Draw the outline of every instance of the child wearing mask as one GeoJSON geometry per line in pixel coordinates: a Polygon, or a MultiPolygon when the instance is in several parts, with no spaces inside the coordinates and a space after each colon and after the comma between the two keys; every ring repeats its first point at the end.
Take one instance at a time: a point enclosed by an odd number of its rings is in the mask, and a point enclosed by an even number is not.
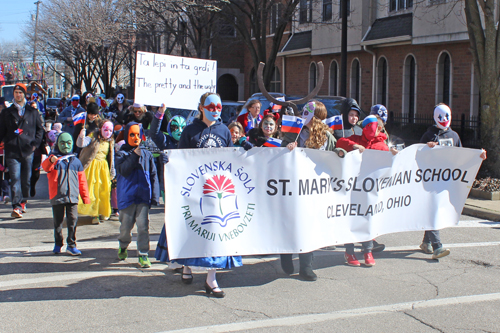
{"type": "Polygon", "coordinates": [[[115,177],[114,156],[114,144],[113,131],[114,127],[112,122],[108,120],[100,123],[100,127],[91,132],[89,136],[85,136],[86,130],[82,129],[77,140],[77,146],[82,148],[79,157],[83,165],[87,179],[91,204],[79,203],[78,212],[81,215],[92,216],[92,224],[99,224],[101,220],[106,220],[110,217],[111,213],[110,192],[111,194],[111,179],[115,177]]]}
{"type": "Polygon", "coordinates": [[[81,255],[81,251],[76,248],[76,229],[78,218],[78,212],[77,208],[80,195],[84,203],[90,203],[90,199],[88,194],[86,178],[83,167],[79,159],[72,153],[73,147],[73,140],[71,135],[66,132],[62,132],[57,138],[56,142],[50,156],[42,162],[42,167],[47,173],[50,202],[52,206],[53,214],[55,245],[52,253],[59,254],[63,245],[62,223],[66,215],[66,220],[68,233],[67,242],[67,252],[72,255],[76,256],[81,255]]]}
{"type": "Polygon", "coordinates": [[[143,135],[141,126],[135,122],[128,123],[124,130],[125,143],[116,154],[115,161],[117,176],[117,187],[120,228],[118,258],[123,261],[128,257],[128,253],[127,249],[132,239],[132,228],[137,224],[137,247],[139,254],[139,263],[142,268],[147,268],[151,266],[149,258],[149,210],[152,205],[158,205],[159,201],[159,186],[157,172],[152,153],[145,149],[140,149],[140,145],[143,135]]]}

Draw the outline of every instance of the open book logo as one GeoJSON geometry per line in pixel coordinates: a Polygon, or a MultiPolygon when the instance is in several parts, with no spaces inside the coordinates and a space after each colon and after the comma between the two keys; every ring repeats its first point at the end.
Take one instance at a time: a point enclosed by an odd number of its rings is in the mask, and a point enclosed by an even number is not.
{"type": "Polygon", "coordinates": [[[237,198],[234,185],[231,179],[223,175],[215,175],[207,180],[203,186],[203,195],[200,200],[200,206],[201,212],[204,216],[203,220],[200,224],[218,223],[221,227],[225,227],[230,220],[240,218],[238,211],[237,198]]]}

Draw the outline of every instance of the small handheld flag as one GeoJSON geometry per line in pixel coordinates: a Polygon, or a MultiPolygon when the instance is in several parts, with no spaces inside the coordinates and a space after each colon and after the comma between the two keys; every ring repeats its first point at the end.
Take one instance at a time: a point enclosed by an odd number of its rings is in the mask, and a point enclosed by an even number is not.
{"type": "Polygon", "coordinates": [[[19,129],[19,128],[15,130],[14,133],[18,135],[22,134],[23,133],[23,129],[19,129]]]}
{"type": "Polygon", "coordinates": [[[304,125],[304,119],[293,116],[284,115],[282,119],[282,124],[281,131],[283,132],[294,133],[298,134],[301,130],[304,125]]]}
{"type": "Polygon", "coordinates": [[[73,119],[73,123],[74,125],[81,124],[85,124],[85,121],[87,114],[86,112],[82,112],[77,114],[72,117],[73,119]]]}
{"type": "Polygon", "coordinates": [[[329,127],[333,130],[342,130],[343,128],[343,123],[342,116],[340,115],[338,115],[325,119],[323,122],[329,127]]]}
{"type": "Polygon", "coordinates": [[[263,146],[268,147],[280,147],[283,140],[277,139],[271,137],[267,139],[267,140],[263,145],[263,146]]]}

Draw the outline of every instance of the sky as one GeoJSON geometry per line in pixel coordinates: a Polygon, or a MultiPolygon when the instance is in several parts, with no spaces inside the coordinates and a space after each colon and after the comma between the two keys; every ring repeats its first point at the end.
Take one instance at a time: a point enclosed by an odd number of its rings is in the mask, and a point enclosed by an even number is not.
{"type": "Polygon", "coordinates": [[[0,0],[0,48],[2,43],[7,42],[14,42],[21,38],[21,31],[26,22],[31,19],[31,14],[36,14],[36,9],[35,0],[0,0]]]}

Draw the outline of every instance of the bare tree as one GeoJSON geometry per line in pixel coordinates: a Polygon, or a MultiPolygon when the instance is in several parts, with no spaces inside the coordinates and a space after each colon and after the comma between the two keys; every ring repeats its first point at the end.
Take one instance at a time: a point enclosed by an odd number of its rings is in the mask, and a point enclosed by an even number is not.
{"type": "Polygon", "coordinates": [[[271,0],[225,0],[220,3],[221,13],[225,18],[227,23],[233,25],[238,33],[241,39],[248,48],[253,62],[254,68],[257,69],[261,61],[266,64],[263,73],[263,79],[266,89],[269,89],[273,73],[275,60],[282,44],[283,35],[285,31],[294,18],[294,13],[300,1],[296,0],[277,1],[271,0]],[[271,44],[268,44],[268,35],[272,33],[271,44]]]}

